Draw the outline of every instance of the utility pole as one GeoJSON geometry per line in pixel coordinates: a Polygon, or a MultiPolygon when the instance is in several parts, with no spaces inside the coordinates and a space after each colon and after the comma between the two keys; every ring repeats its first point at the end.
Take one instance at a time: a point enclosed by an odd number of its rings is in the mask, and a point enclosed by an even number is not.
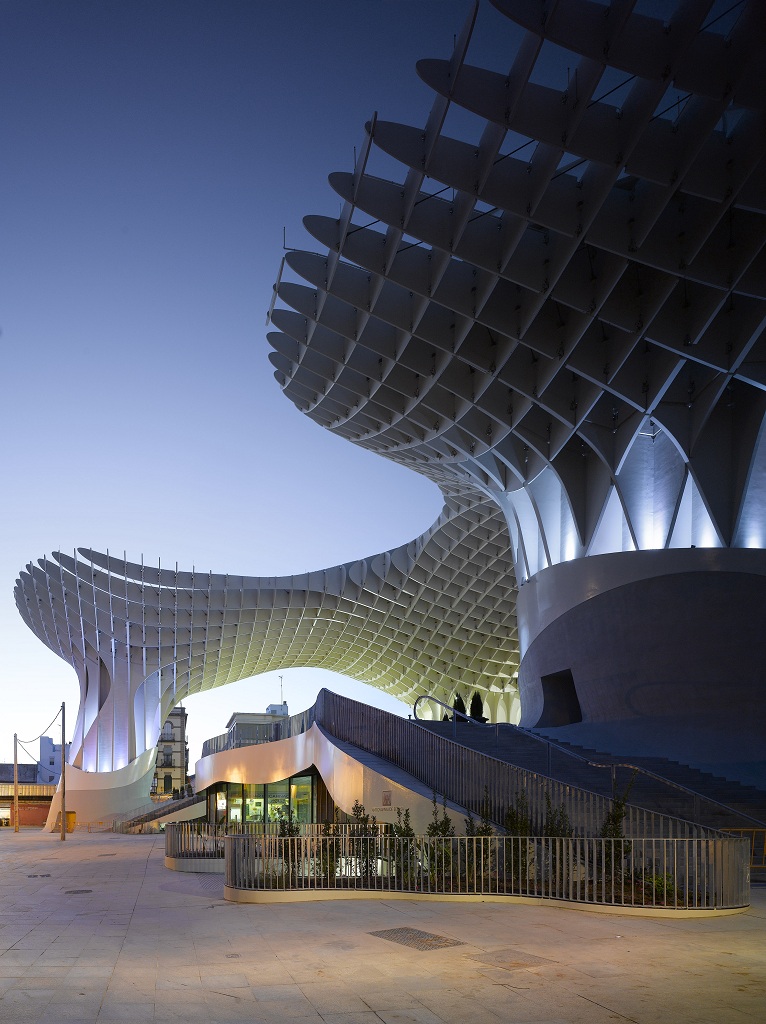
{"type": "Polygon", "coordinates": [[[60,837],[61,841],[65,841],[66,837],[66,749],[65,708],[65,704],[63,701],[61,706],[62,722],[61,767],[61,830],[60,837]]]}
{"type": "Polygon", "coordinates": [[[19,813],[18,790],[18,766],[17,743],[17,734],[14,733],[14,814],[14,832],[19,833],[19,813]]]}

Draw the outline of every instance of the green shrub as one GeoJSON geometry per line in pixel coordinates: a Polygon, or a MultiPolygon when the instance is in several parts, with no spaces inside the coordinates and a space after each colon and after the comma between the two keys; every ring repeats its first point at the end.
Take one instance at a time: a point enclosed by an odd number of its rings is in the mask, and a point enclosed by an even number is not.
{"type": "Polygon", "coordinates": [[[515,804],[509,805],[504,818],[503,825],[506,835],[530,837],[532,831],[528,800],[525,792],[521,791],[516,794],[515,804]]]}
{"type": "Polygon", "coordinates": [[[434,791],[433,798],[432,820],[427,827],[427,836],[432,840],[428,844],[427,860],[429,881],[432,888],[442,891],[446,889],[448,879],[451,887],[452,875],[452,839],[455,833],[452,821],[446,811],[446,798],[442,804],[442,812],[439,816],[436,794],[434,791]]]}
{"type": "Polygon", "coordinates": [[[377,874],[377,860],[378,828],[375,816],[368,814],[364,806],[357,799],[352,808],[352,814],[356,822],[352,827],[350,843],[352,854],[356,859],[359,872],[362,877],[369,878],[377,874]]]}
{"type": "Polygon", "coordinates": [[[644,887],[646,895],[658,903],[664,903],[666,904],[674,902],[676,890],[675,889],[674,879],[672,874],[651,874],[644,877],[644,887]]]}
{"type": "Polygon", "coordinates": [[[333,821],[325,820],[320,831],[323,839],[320,845],[320,869],[322,877],[329,882],[335,879],[337,866],[340,853],[340,835],[339,812],[336,806],[333,821]]]}
{"type": "Polygon", "coordinates": [[[572,837],[574,831],[567,812],[563,804],[556,808],[553,807],[549,793],[546,791],[545,797],[546,807],[546,814],[543,829],[543,836],[547,838],[563,837],[568,838],[572,837]]]}
{"type": "Polygon", "coordinates": [[[396,880],[396,888],[410,890],[417,876],[417,851],[414,839],[415,834],[411,822],[410,810],[396,807],[397,820],[392,826],[393,837],[391,844],[393,851],[392,859],[396,880]]]}

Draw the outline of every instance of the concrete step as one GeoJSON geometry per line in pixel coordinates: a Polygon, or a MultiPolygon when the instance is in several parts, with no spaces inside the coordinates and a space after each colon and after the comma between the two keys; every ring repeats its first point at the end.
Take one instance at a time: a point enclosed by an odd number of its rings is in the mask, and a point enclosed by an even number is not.
{"type": "Polygon", "coordinates": [[[600,751],[568,742],[556,740],[559,745],[591,760],[617,761],[624,760],[641,767],[710,799],[726,805],[761,822],[766,822],[766,792],[754,786],[727,779],[674,760],[653,756],[622,755],[600,751]]]}
{"type": "Polygon", "coordinates": [[[614,769],[617,793],[624,793],[629,788],[629,803],[717,828],[753,825],[748,819],[766,820],[766,795],[754,787],[731,782],[682,764],[657,757],[646,758],[626,757],[555,740],[557,747],[548,745],[545,736],[536,737],[514,726],[504,725],[485,727],[469,723],[419,722],[421,726],[455,742],[521,768],[606,796],[612,796],[613,783],[611,767],[597,768],[578,759],[609,765],[625,762],[639,766],[669,781],[685,787],[702,799],[697,799],[663,782],[625,768],[614,769]],[[726,805],[731,811],[711,803],[706,803],[706,799],[726,805]]]}

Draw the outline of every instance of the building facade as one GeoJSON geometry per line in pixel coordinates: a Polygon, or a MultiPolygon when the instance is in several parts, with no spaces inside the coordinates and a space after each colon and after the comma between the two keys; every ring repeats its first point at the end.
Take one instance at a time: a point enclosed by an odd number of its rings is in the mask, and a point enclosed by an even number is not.
{"type": "MultiPolygon", "coordinates": [[[[62,749],[61,744],[56,744],[50,737],[44,736],[40,738],[40,747],[37,776],[37,783],[58,786],[62,768],[62,749]]],[[[65,758],[69,757],[70,744],[66,744],[66,751],[65,758]]]]}
{"type": "MultiPolygon", "coordinates": [[[[19,820],[19,827],[41,827],[46,823],[55,791],[56,785],[38,782],[38,766],[20,763],[17,767],[19,820]]],[[[14,764],[4,762],[0,767],[0,827],[13,828],[15,824],[14,813],[14,764]]]]}
{"type": "Polygon", "coordinates": [[[162,728],[158,741],[154,775],[151,787],[151,795],[159,797],[181,793],[185,789],[188,779],[188,746],[186,733],[187,713],[183,706],[177,706],[171,710],[162,728]]]}

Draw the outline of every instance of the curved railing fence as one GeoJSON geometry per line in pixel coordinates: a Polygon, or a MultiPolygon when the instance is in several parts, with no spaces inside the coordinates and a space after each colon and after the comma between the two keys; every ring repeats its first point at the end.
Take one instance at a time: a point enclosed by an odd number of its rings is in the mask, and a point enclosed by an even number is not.
{"type": "Polygon", "coordinates": [[[722,837],[699,839],[614,839],[504,836],[451,838],[372,836],[347,834],[280,838],[271,836],[231,835],[225,837],[225,885],[234,890],[325,892],[336,897],[351,891],[421,894],[533,897],[587,904],[676,910],[735,909],[749,905],[749,848],[747,839],[722,837]]]}
{"type": "MultiPolygon", "coordinates": [[[[168,823],[165,827],[165,857],[176,859],[224,859],[224,839],[226,835],[247,836],[258,838],[279,838],[279,822],[218,825],[201,822],[168,823]]],[[[324,826],[316,823],[296,823],[293,827],[299,830],[299,837],[313,837],[321,835],[324,826]]],[[[357,827],[338,824],[334,826],[341,836],[357,827]]],[[[378,823],[374,828],[378,834],[383,835],[391,828],[388,824],[378,823]]]]}

